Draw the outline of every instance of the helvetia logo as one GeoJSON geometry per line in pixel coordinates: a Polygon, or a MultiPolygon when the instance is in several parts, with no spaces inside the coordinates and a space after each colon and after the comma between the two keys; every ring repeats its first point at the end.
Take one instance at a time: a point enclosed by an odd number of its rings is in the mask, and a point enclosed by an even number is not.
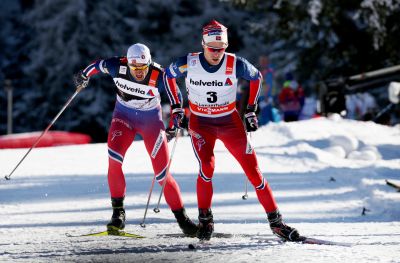
{"type": "Polygon", "coordinates": [[[231,82],[230,78],[227,78],[225,82],[225,86],[229,86],[233,85],[232,80],[231,82]]]}
{"type": "Polygon", "coordinates": [[[122,84],[117,81],[116,82],[116,86],[117,84],[118,88],[128,91],[135,93],[138,93],[144,95],[145,93],[146,92],[138,87],[135,88],[131,87],[130,87],[126,84],[122,84]]]}
{"type": "Polygon", "coordinates": [[[223,86],[223,82],[221,81],[216,80],[212,81],[205,81],[201,80],[197,81],[193,80],[190,77],[190,83],[191,85],[200,86],[223,86]]]}
{"type": "Polygon", "coordinates": [[[150,96],[154,96],[154,94],[152,90],[149,90],[147,94],[146,95],[150,96]]]}

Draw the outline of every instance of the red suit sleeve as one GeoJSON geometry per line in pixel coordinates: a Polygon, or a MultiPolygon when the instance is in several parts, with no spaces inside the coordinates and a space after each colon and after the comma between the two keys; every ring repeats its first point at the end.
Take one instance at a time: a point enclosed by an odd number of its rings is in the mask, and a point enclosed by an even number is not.
{"type": "Polygon", "coordinates": [[[248,105],[256,105],[261,89],[262,77],[260,73],[259,74],[258,79],[254,80],[250,80],[250,90],[249,94],[248,105]]]}

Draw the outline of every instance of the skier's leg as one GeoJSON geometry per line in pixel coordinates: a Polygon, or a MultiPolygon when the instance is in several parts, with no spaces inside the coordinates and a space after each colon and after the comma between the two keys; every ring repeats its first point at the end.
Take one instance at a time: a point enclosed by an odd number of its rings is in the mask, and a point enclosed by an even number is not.
{"type": "Polygon", "coordinates": [[[122,170],[122,166],[124,159],[125,154],[134,139],[135,133],[134,129],[123,119],[115,116],[111,122],[111,126],[109,130],[108,138],[107,142],[108,146],[109,165],[108,170],[108,180],[110,192],[112,198],[123,198],[125,195],[126,187],[125,178],[122,170]]]}
{"type": "Polygon", "coordinates": [[[169,172],[168,177],[166,173],[168,168],[169,156],[167,142],[164,131],[159,127],[152,129],[150,129],[142,135],[147,150],[150,156],[153,168],[154,174],[155,172],[157,182],[161,185],[163,184],[164,180],[167,180],[165,184],[164,193],[165,198],[167,203],[172,210],[177,210],[183,208],[183,202],[182,200],[179,186],[175,180],[169,172]]]}
{"type": "Polygon", "coordinates": [[[262,175],[259,168],[255,152],[248,141],[243,124],[238,114],[235,111],[232,115],[232,124],[223,131],[219,133],[219,137],[231,154],[232,154],[242,167],[246,175],[251,183],[255,188],[257,196],[261,204],[267,213],[277,210],[277,206],[271,190],[268,183],[262,175]]]}
{"type": "Polygon", "coordinates": [[[132,142],[135,134],[134,130],[128,122],[124,120],[122,115],[114,114],[109,131],[107,144],[108,144],[109,161],[108,174],[108,180],[111,197],[111,201],[113,209],[113,214],[111,219],[107,226],[108,230],[111,231],[118,229],[123,229],[125,226],[125,212],[123,203],[125,195],[126,187],[125,178],[122,169],[122,165],[125,154],[132,142]]]}
{"type": "Polygon", "coordinates": [[[146,113],[147,125],[140,127],[140,132],[143,138],[148,153],[149,153],[157,182],[161,185],[163,185],[165,179],[164,196],[167,203],[171,209],[178,223],[184,234],[191,236],[195,235],[198,228],[187,215],[183,203],[179,186],[173,176],[168,171],[168,176],[166,174],[169,162],[169,157],[168,146],[164,130],[164,124],[162,123],[161,116],[158,111],[150,111],[146,113]]]}
{"type": "Polygon", "coordinates": [[[213,150],[215,145],[216,138],[213,134],[215,131],[212,126],[207,126],[206,123],[199,123],[198,118],[192,117],[189,124],[189,132],[195,155],[199,162],[200,169],[197,181],[197,193],[199,213],[199,229],[197,233],[197,237],[202,240],[209,240],[211,237],[214,230],[214,226],[213,215],[211,210],[211,206],[213,193],[212,178],[215,165],[215,159],[213,150]]]}
{"type": "Polygon", "coordinates": [[[255,188],[258,199],[266,211],[272,232],[283,239],[294,241],[299,238],[299,234],[297,230],[285,224],[279,211],[271,190],[267,182],[262,175],[259,169],[255,152],[250,145],[247,139],[243,124],[238,114],[234,114],[233,119],[234,127],[227,129],[227,132],[222,133],[220,138],[224,143],[227,148],[238,161],[242,167],[251,183],[255,188]]]}
{"type": "MultiPolygon", "coordinates": [[[[198,205],[199,209],[208,209],[211,207],[213,192],[212,178],[213,176],[215,165],[215,157],[213,152],[216,140],[215,137],[208,133],[199,130],[195,128],[193,130],[193,124],[189,131],[193,149],[196,157],[199,163],[199,173],[197,179],[197,193],[198,205]]],[[[193,122],[191,120],[190,124],[193,122]]]]}

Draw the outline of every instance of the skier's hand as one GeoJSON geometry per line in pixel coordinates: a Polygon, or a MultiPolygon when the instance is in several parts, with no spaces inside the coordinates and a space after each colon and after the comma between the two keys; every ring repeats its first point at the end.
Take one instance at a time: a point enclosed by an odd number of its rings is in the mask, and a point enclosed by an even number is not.
{"type": "Polygon", "coordinates": [[[85,88],[88,84],[90,79],[89,77],[84,76],[82,69],[81,71],[74,75],[74,83],[77,89],[81,89],[85,88]]]}
{"type": "Polygon", "coordinates": [[[174,137],[176,137],[177,132],[178,128],[174,127],[169,127],[165,130],[167,141],[167,142],[171,141],[174,137]]]}
{"type": "Polygon", "coordinates": [[[181,125],[184,118],[184,110],[179,104],[175,104],[171,106],[172,110],[172,121],[175,128],[182,128],[181,125]]]}
{"type": "Polygon", "coordinates": [[[256,110],[256,105],[248,105],[244,117],[245,117],[246,131],[249,132],[256,131],[258,128],[258,120],[255,112],[256,110]]]}

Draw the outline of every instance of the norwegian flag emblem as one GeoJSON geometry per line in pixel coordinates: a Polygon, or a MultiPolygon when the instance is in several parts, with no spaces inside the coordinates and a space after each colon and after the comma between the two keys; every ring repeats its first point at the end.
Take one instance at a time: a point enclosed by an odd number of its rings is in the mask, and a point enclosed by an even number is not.
{"type": "Polygon", "coordinates": [[[216,40],[220,40],[219,41],[221,40],[221,36],[216,36],[216,40]]]}

